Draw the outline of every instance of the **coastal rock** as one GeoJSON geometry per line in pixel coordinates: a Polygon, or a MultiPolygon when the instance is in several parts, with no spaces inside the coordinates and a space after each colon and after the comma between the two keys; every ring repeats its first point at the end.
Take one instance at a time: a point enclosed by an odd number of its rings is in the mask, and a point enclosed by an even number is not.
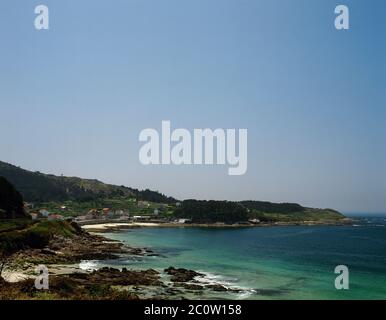
{"type": "Polygon", "coordinates": [[[118,269],[105,267],[88,274],[76,274],[70,275],[70,278],[76,281],[84,283],[88,285],[104,283],[111,285],[120,286],[141,285],[150,286],[148,285],[157,286],[161,286],[162,282],[160,281],[160,277],[158,272],[152,269],[141,271],[136,271],[124,269],[121,271],[118,269]]]}
{"type": "Polygon", "coordinates": [[[184,283],[183,286],[183,288],[190,290],[202,290],[204,289],[203,286],[195,284],[189,283],[184,283]]]}
{"type": "MultiPolygon", "coordinates": [[[[45,292],[45,296],[55,300],[59,299],[70,300],[128,300],[139,299],[139,296],[126,290],[116,290],[109,285],[104,283],[94,283],[86,284],[78,280],[81,278],[71,277],[65,274],[60,276],[50,276],[49,290],[45,292]]],[[[41,293],[36,288],[33,279],[28,279],[17,283],[8,283],[0,280],[0,300],[5,299],[9,300],[28,299],[34,299],[41,293]]]]}
{"type": "Polygon", "coordinates": [[[256,295],[269,296],[279,296],[285,294],[289,292],[289,290],[283,289],[256,289],[254,290],[256,295]]]}
{"type": "Polygon", "coordinates": [[[204,275],[193,270],[183,269],[185,268],[179,268],[177,269],[173,267],[168,267],[170,268],[164,269],[165,274],[166,273],[172,276],[170,280],[173,282],[187,282],[192,281],[195,277],[200,276],[204,276],[204,275]]]}
{"type": "Polygon", "coordinates": [[[44,249],[39,249],[27,248],[17,252],[12,257],[11,261],[9,264],[11,268],[18,269],[25,269],[27,266],[41,264],[68,264],[77,263],[83,260],[104,260],[117,259],[123,254],[132,255],[130,254],[141,255],[141,249],[132,249],[119,242],[106,242],[106,238],[81,232],[82,234],[67,238],[55,235],[44,249]]]}
{"type": "Polygon", "coordinates": [[[222,292],[229,291],[234,291],[230,289],[229,289],[222,285],[218,284],[211,284],[213,285],[208,285],[205,287],[214,291],[222,292]]]}

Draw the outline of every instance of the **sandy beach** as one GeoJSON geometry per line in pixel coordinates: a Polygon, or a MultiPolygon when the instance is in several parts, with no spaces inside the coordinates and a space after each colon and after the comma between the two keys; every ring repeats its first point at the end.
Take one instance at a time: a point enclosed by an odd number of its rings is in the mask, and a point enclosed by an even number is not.
{"type": "Polygon", "coordinates": [[[81,228],[87,231],[104,230],[110,230],[116,228],[123,228],[128,227],[126,228],[134,227],[134,224],[132,223],[103,223],[99,224],[93,224],[80,226],[83,227],[81,228]]]}
{"type": "Polygon", "coordinates": [[[352,223],[352,219],[344,219],[340,221],[307,221],[285,222],[274,222],[254,224],[223,224],[225,223],[200,224],[194,223],[186,224],[167,222],[163,223],[143,222],[109,222],[103,223],[87,224],[81,225],[81,228],[89,232],[105,232],[116,231],[126,229],[136,228],[143,227],[153,227],[176,228],[190,228],[194,227],[205,228],[243,228],[264,227],[287,226],[298,226],[343,225],[347,225],[352,223]]]}
{"type": "Polygon", "coordinates": [[[98,232],[116,230],[133,228],[138,227],[157,227],[162,226],[162,224],[156,223],[138,223],[134,222],[136,223],[108,223],[92,224],[80,226],[85,230],[91,232],[98,232]]]}

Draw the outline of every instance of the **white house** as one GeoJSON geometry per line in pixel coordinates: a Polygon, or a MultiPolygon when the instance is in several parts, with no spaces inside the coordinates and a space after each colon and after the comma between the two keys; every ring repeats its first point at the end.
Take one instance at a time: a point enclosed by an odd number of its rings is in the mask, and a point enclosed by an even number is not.
{"type": "Polygon", "coordinates": [[[178,218],[177,223],[182,224],[184,224],[191,223],[191,219],[187,219],[185,218],[183,219],[179,219],[178,218]]]}
{"type": "Polygon", "coordinates": [[[37,220],[38,218],[38,214],[34,213],[29,214],[31,215],[32,220],[37,220]]]}
{"type": "Polygon", "coordinates": [[[50,212],[45,209],[41,209],[43,210],[39,210],[39,212],[42,216],[47,218],[49,216],[50,212]]]}

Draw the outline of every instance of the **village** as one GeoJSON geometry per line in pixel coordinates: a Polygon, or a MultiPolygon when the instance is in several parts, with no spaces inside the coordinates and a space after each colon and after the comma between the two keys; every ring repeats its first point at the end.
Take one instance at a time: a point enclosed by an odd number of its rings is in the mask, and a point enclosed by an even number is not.
{"type": "MultiPolygon", "coordinates": [[[[52,210],[52,204],[48,204],[46,208],[41,205],[36,205],[32,203],[24,203],[25,210],[30,214],[32,220],[40,220],[45,219],[49,221],[60,220],[73,220],[81,225],[90,224],[95,224],[103,222],[113,222],[122,223],[137,222],[160,223],[167,223],[190,224],[191,220],[186,218],[174,219],[168,212],[170,213],[170,205],[159,203],[154,203],[146,201],[136,201],[131,208],[119,209],[107,207],[99,208],[93,208],[74,214],[72,209],[65,205],[58,205],[52,210]]],[[[176,207],[180,206],[180,202],[178,202],[172,206],[176,207]]]]}
{"type": "MultiPolygon", "coordinates": [[[[204,223],[198,224],[193,222],[190,217],[175,217],[173,213],[175,209],[181,206],[180,202],[169,204],[159,203],[129,199],[130,205],[122,205],[118,208],[116,204],[110,207],[106,206],[91,208],[85,208],[81,209],[72,204],[72,206],[65,204],[50,203],[42,204],[24,203],[25,210],[28,212],[32,220],[46,220],[50,221],[61,220],[72,220],[82,226],[89,225],[110,224],[120,224],[124,225],[131,224],[146,226],[173,226],[184,225],[188,226],[203,225],[207,225],[204,223]]],[[[231,224],[220,221],[207,224],[214,227],[233,226],[249,226],[262,224],[259,219],[249,219],[246,221],[240,221],[231,224]]]]}

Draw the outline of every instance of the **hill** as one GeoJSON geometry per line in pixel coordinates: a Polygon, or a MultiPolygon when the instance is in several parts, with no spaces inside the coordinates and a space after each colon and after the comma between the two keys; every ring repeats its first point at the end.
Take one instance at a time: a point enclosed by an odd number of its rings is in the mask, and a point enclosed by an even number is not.
{"type": "Polygon", "coordinates": [[[260,221],[271,222],[317,221],[337,221],[345,218],[345,216],[336,210],[330,209],[307,208],[295,203],[275,203],[259,201],[243,201],[239,203],[247,208],[249,217],[253,219],[259,219],[260,221]]]}
{"type": "Polygon", "coordinates": [[[208,201],[202,200],[186,200],[182,202],[181,207],[177,208],[174,213],[175,217],[180,218],[187,218],[191,219],[195,223],[215,223],[217,222],[234,223],[242,221],[247,221],[248,219],[247,209],[238,203],[229,201],[216,201],[212,200],[208,201]]]}
{"type": "Polygon", "coordinates": [[[246,208],[252,211],[270,213],[278,213],[287,214],[305,211],[305,207],[302,207],[301,205],[294,203],[274,203],[262,201],[241,201],[240,204],[244,206],[246,208]]]}
{"type": "Polygon", "coordinates": [[[243,201],[239,202],[223,201],[212,201],[184,200],[181,204],[174,212],[175,217],[180,218],[189,218],[195,223],[211,223],[218,222],[233,223],[253,219],[257,219],[262,222],[272,223],[277,222],[281,222],[286,223],[312,221],[317,222],[326,221],[334,222],[345,218],[346,217],[334,209],[327,209],[307,208],[295,203],[275,203],[260,201],[243,201]]]}
{"type": "MultiPolygon", "coordinates": [[[[335,221],[345,218],[341,213],[331,209],[317,209],[304,207],[295,203],[274,203],[262,201],[211,201],[189,200],[182,201],[179,206],[174,206],[178,200],[155,191],[147,190],[139,190],[123,186],[110,185],[94,179],[85,179],[73,177],[58,176],[29,171],[4,162],[0,162],[0,174],[13,184],[20,192],[26,201],[35,203],[52,212],[58,212],[63,203],[72,208],[67,208],[67,215],[74,216],[94,208],[110,208],[114,210],[127,209],[134,215],[151,214],[155,209],[159,208],[161,203],[168,204],[167,208],[160,213],[168,219],[181,218],[188,218],[197,223],[205,223],[222,222],[231,223],[253,219],[257,219],[263,222],[323,221],[335,221]],[[141,208],[136,205],[136,199],[150,202],[149,207],[141,208]]],[[[35,211],[41,207],[35,206],[35,211]]]]}
{"type": "Polygon", "coordinates": [[[52,202],[75,201],[92,201],[106,198],[127,197],[137,197],[141,200],[168,203],[172,203],[178,200],[164,195],[156,191],[146,190],[141,191],[136,189],[123,186],[110,185],[94,179],[84,179],[76,177],[72,177],[58,176],[29,171],[4,162],[0,162],[0,176],[4,177],[14,185],[21,193],[26,201],[31,202],[52,202]]]}

